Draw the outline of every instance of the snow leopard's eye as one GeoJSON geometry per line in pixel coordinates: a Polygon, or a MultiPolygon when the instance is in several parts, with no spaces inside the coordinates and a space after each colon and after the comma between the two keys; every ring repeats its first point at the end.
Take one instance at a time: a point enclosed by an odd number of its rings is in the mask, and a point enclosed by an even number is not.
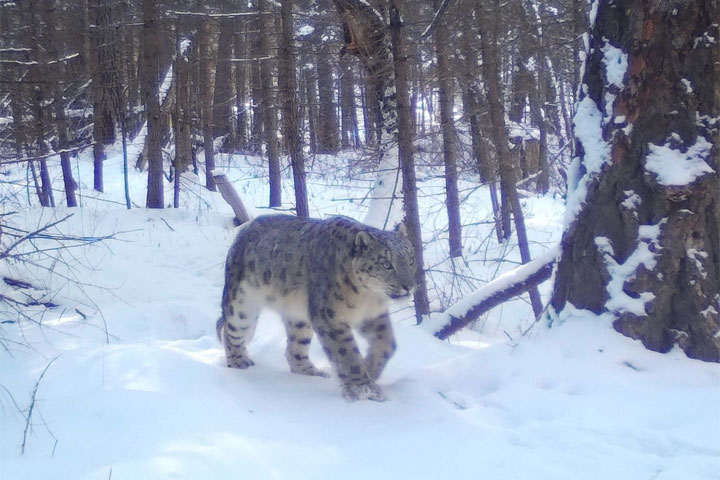
{"type": "Polygon", "coordinates": [[[391,262],[387,260],[382,263],[383,268],[388,269],[386,270],[391,270],[393,267],[391,262]]]}

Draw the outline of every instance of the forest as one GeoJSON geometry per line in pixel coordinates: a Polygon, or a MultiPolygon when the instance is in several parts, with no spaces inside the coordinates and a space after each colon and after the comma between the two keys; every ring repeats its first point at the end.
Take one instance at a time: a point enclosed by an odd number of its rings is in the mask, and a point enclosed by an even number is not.
{"type": "MultiPolygon", "coordinates": [[[[720,379],[720,0],[250,0],[177,1],[121,0],[0,0],[0,394],[0,462],[12,478],[48,478],[60,470],[69,478],[213,478],[228,474],[245,478],[416,477],[488,475],[515,478],[715,478],[719,469],[720,379]],[[275,312],[264,312],[249,348],[257,364],[246,372],[225,368],[225,352],[214,334],[220,312],[224,259],[242,221],[269,212],[323,219],[337,214],[385,231],[402,222],[413,249],[415,289],[410,300],[393,304],[389,314],[399,349],[378,381],[389,401],[344,403],[333,379],[291,377],[283,360],[284,330],[275,312]]],[[[323,372],[337,367],[314,341],[309,356],[323,372]]]]}

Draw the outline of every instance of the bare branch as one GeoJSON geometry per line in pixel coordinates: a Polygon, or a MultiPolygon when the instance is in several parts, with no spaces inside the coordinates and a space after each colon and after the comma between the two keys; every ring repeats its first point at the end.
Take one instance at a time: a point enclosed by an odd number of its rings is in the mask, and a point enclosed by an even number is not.
{"type": "Polygon", "coordinates": [[[23,438],[21,446],[21,454],[24,454],[27,442],[27,435],[30,428],[31,424],[32,417],[36,402],[36,397],[39,386],[41,381],[45,375],[47,371],[52,364],[59,356],[56,356],[48,363],[38,378],[35,384],[31,397],[31,401],[26,419],[25,428],[23,434],[23,438]]]}

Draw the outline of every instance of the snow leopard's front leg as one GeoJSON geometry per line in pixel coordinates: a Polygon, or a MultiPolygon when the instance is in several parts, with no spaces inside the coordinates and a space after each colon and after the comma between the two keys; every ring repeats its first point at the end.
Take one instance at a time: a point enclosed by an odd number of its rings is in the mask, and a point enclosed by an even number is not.
{"type": "Polygon", "coordinates": [[[396,344],[389,315],[387,312],[377,317],[367,320],[362,325],[360,331],[361,335],[369,342],[369,348],[364,363],[366,371],[370,379],[377,380],[396,349],[396,344]]]}
{"type": "Polygon", "coordinates": [[[311,316],[315,330],[326,354],[333,365],[342,384],[344,397],[349,401],[353,401],[366,399],[378,401],[384,401],[385,397],[379,386],[369,377],[363,360],[351,329],[348,325],[335,319],[335,313],[330,305],[317,305],[318,302],[311,301],[311,316]]]}

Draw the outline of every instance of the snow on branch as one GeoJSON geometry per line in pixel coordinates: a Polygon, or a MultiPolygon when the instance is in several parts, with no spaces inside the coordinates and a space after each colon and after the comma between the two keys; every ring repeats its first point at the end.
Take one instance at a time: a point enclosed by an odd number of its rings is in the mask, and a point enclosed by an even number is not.
{"type": "Polygon", "coordinates": [[[172,11],[171,14],[178,16],[193,16],[197,17],[218,18],[234,18],[248,16],[254,16],[262,14],[271,14],[274,12],[260,12],[256,11],[250,12],[219,13],[196,12],[184,11],[172,11]]]}
{"type": "Polygon", "coordinates": [[[11,64],[28,66],[47,65],[53,65],[68,61],[78,57],[81,55],[78,53],[74,53],[61,58],[45,62],[31,61],[22,61],[7,59],[0,59],[0,63],[5,64],[11,64]]]}
{"type": "Polygon", "coordinates": [[[428,37],[442,18],[445,12],[449,6],[452,0],[444,0],[436,12],[433,19],[426,29],[422,32],[421,37],[423,39],[428,37]]]}
{"type": "Polygon", "coordinates": [[[517,295],[522,294],[550,277],[555,263],[560,253],[560,245],[552,248],[532,261],[504,274],[490,282],[448,309],[440,315],[434,316],[422,325],[427,328],[438,338],[445,339],[481,316],[485,312],[517,295]]]}

